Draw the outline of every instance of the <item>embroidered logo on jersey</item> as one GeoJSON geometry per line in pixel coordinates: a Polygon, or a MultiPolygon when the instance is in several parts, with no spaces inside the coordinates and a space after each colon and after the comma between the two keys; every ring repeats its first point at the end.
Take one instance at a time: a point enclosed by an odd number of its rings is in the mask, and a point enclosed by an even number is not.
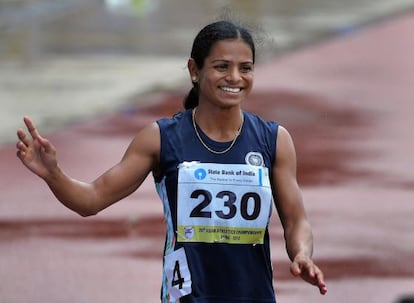
{"type": "Polygon", "coordinates": [[[249,152],[246,156],[245,158],[246,164],[252,165],[253,166],[264,166],[264,162],[263,157],[260,152],[249,152]]]}

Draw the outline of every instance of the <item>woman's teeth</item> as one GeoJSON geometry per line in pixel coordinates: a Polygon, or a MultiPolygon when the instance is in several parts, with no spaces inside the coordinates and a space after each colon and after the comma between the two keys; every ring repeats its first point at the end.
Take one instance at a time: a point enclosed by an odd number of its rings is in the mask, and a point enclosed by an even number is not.
{"type": "Polygon", "coordinates": [[[226,92],[237,93],[241,91],[241,89],[239,88],[221,87],[222,90],[226,92]]]}

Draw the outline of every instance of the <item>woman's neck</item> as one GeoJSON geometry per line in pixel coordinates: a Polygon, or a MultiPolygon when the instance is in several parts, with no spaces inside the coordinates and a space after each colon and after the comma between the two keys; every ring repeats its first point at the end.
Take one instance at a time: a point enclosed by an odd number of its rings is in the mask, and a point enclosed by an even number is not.
{"type": "Polygon", "coordinates": [[[212,109],[200,106],[193,110],[193,117],[195,121],[198,126],[207,136],[216,141],[221,142],[225,142],[233,140],[236,135],[240,132],[243,122],[243,114],[241,108],[237,106],[230,108],[216,108],[212,109]]]}

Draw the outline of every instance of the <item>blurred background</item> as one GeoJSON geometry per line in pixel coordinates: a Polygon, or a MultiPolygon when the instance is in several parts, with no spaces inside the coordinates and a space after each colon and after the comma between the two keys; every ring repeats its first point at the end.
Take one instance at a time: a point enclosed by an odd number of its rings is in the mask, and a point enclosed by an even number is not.
{"type": "Polygon", "coordinates": [[[124,0],[0,0],[0,118],[2,125],[0,132],[0,143],[13,141],[15,130],[21,123],[22,115],[29,115],[41,126],[51,130],[67,122],[81,119],[119,107],[131,100],[138,101],[137,95],[160,88],[173,87],[188,79],[185,67],[194,36],[201,27],[213,20],[224,17],[240,20],[251,28],[256,36],[259,52],[259,58],[262,62],[291,50],[337,35],[347,34],[356,30],[360,27],[405,11],[414,5],[414,0],[347,0],[312,0],[278,1],[270,0],[248,1],[124,0]]]}
{"type": "Polygon", "coordinates": [[[270,51],[274,54],[332,35],[353,30],[357,27],[406,10],[414,4],[409,0],[380,1],[361,0],[339,1],[318,0],[308,1],[301,0],[297,1],[191,1],[175,0],[169,1],[151,0],[1,0],[1,51],[2,59],[15,59],[21,61],[31,62],[49,55],[107,54],[175,56],[188,56],[189,48],[195,33],[204,25],[213,20],[223,17],[233,17],[258,28],[262,28],[268,39],[273,39],[275,43],[270,51]]]}
{"type": "Polygon", "coordinates": [[[32,117],[43,134],[47,135],[58,148],[60,163],[68,174],[83,180],[90,180],[118,161],[136,131],[150,120],[176,112],[189,85],[186,65],[194,36],[206,24],[221,18],[239,20],[251,30],[256,39],[258,54],[253,102],[246,102],[246,109],[257,112],[267,119],[277,119],[292,132],[297,148],[299,179],[315,235],[315,258],[325,271],[329,289],[328,297],[320,297],[312,287],[291,278],[280,225],[275,215],[271,227],[272,259],[275,270],[275,286],[281,303],[317,302],[352,303],[398,303],[414,294],[414,220],[412,156],[413,106],[414,0],[274,0],[238,1],[130,0],[0,0],[0,303],[72,302],[157,302],[160,285],[164,225],[161,206],[150,177],[137,192],[94,218],[81,219],[57,203],[45,184],[25,170],[15,156],[15,133],[25,115],[32,117]]]}

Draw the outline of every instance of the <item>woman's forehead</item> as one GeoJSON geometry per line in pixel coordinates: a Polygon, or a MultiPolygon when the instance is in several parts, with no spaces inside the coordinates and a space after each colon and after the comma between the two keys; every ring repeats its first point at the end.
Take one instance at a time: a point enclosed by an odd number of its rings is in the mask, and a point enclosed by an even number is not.
{"type": "Polygon", "coordinates": [[[250,47],[246,42],[241,39],[227,39],[225,40],[221,40],[216,42],[212,47],[209,56],[208,55],[209,60],[228,60],[236,58],[243,59],[243,61],[248,61],[253,62],[253,53],[250,47]]]}

